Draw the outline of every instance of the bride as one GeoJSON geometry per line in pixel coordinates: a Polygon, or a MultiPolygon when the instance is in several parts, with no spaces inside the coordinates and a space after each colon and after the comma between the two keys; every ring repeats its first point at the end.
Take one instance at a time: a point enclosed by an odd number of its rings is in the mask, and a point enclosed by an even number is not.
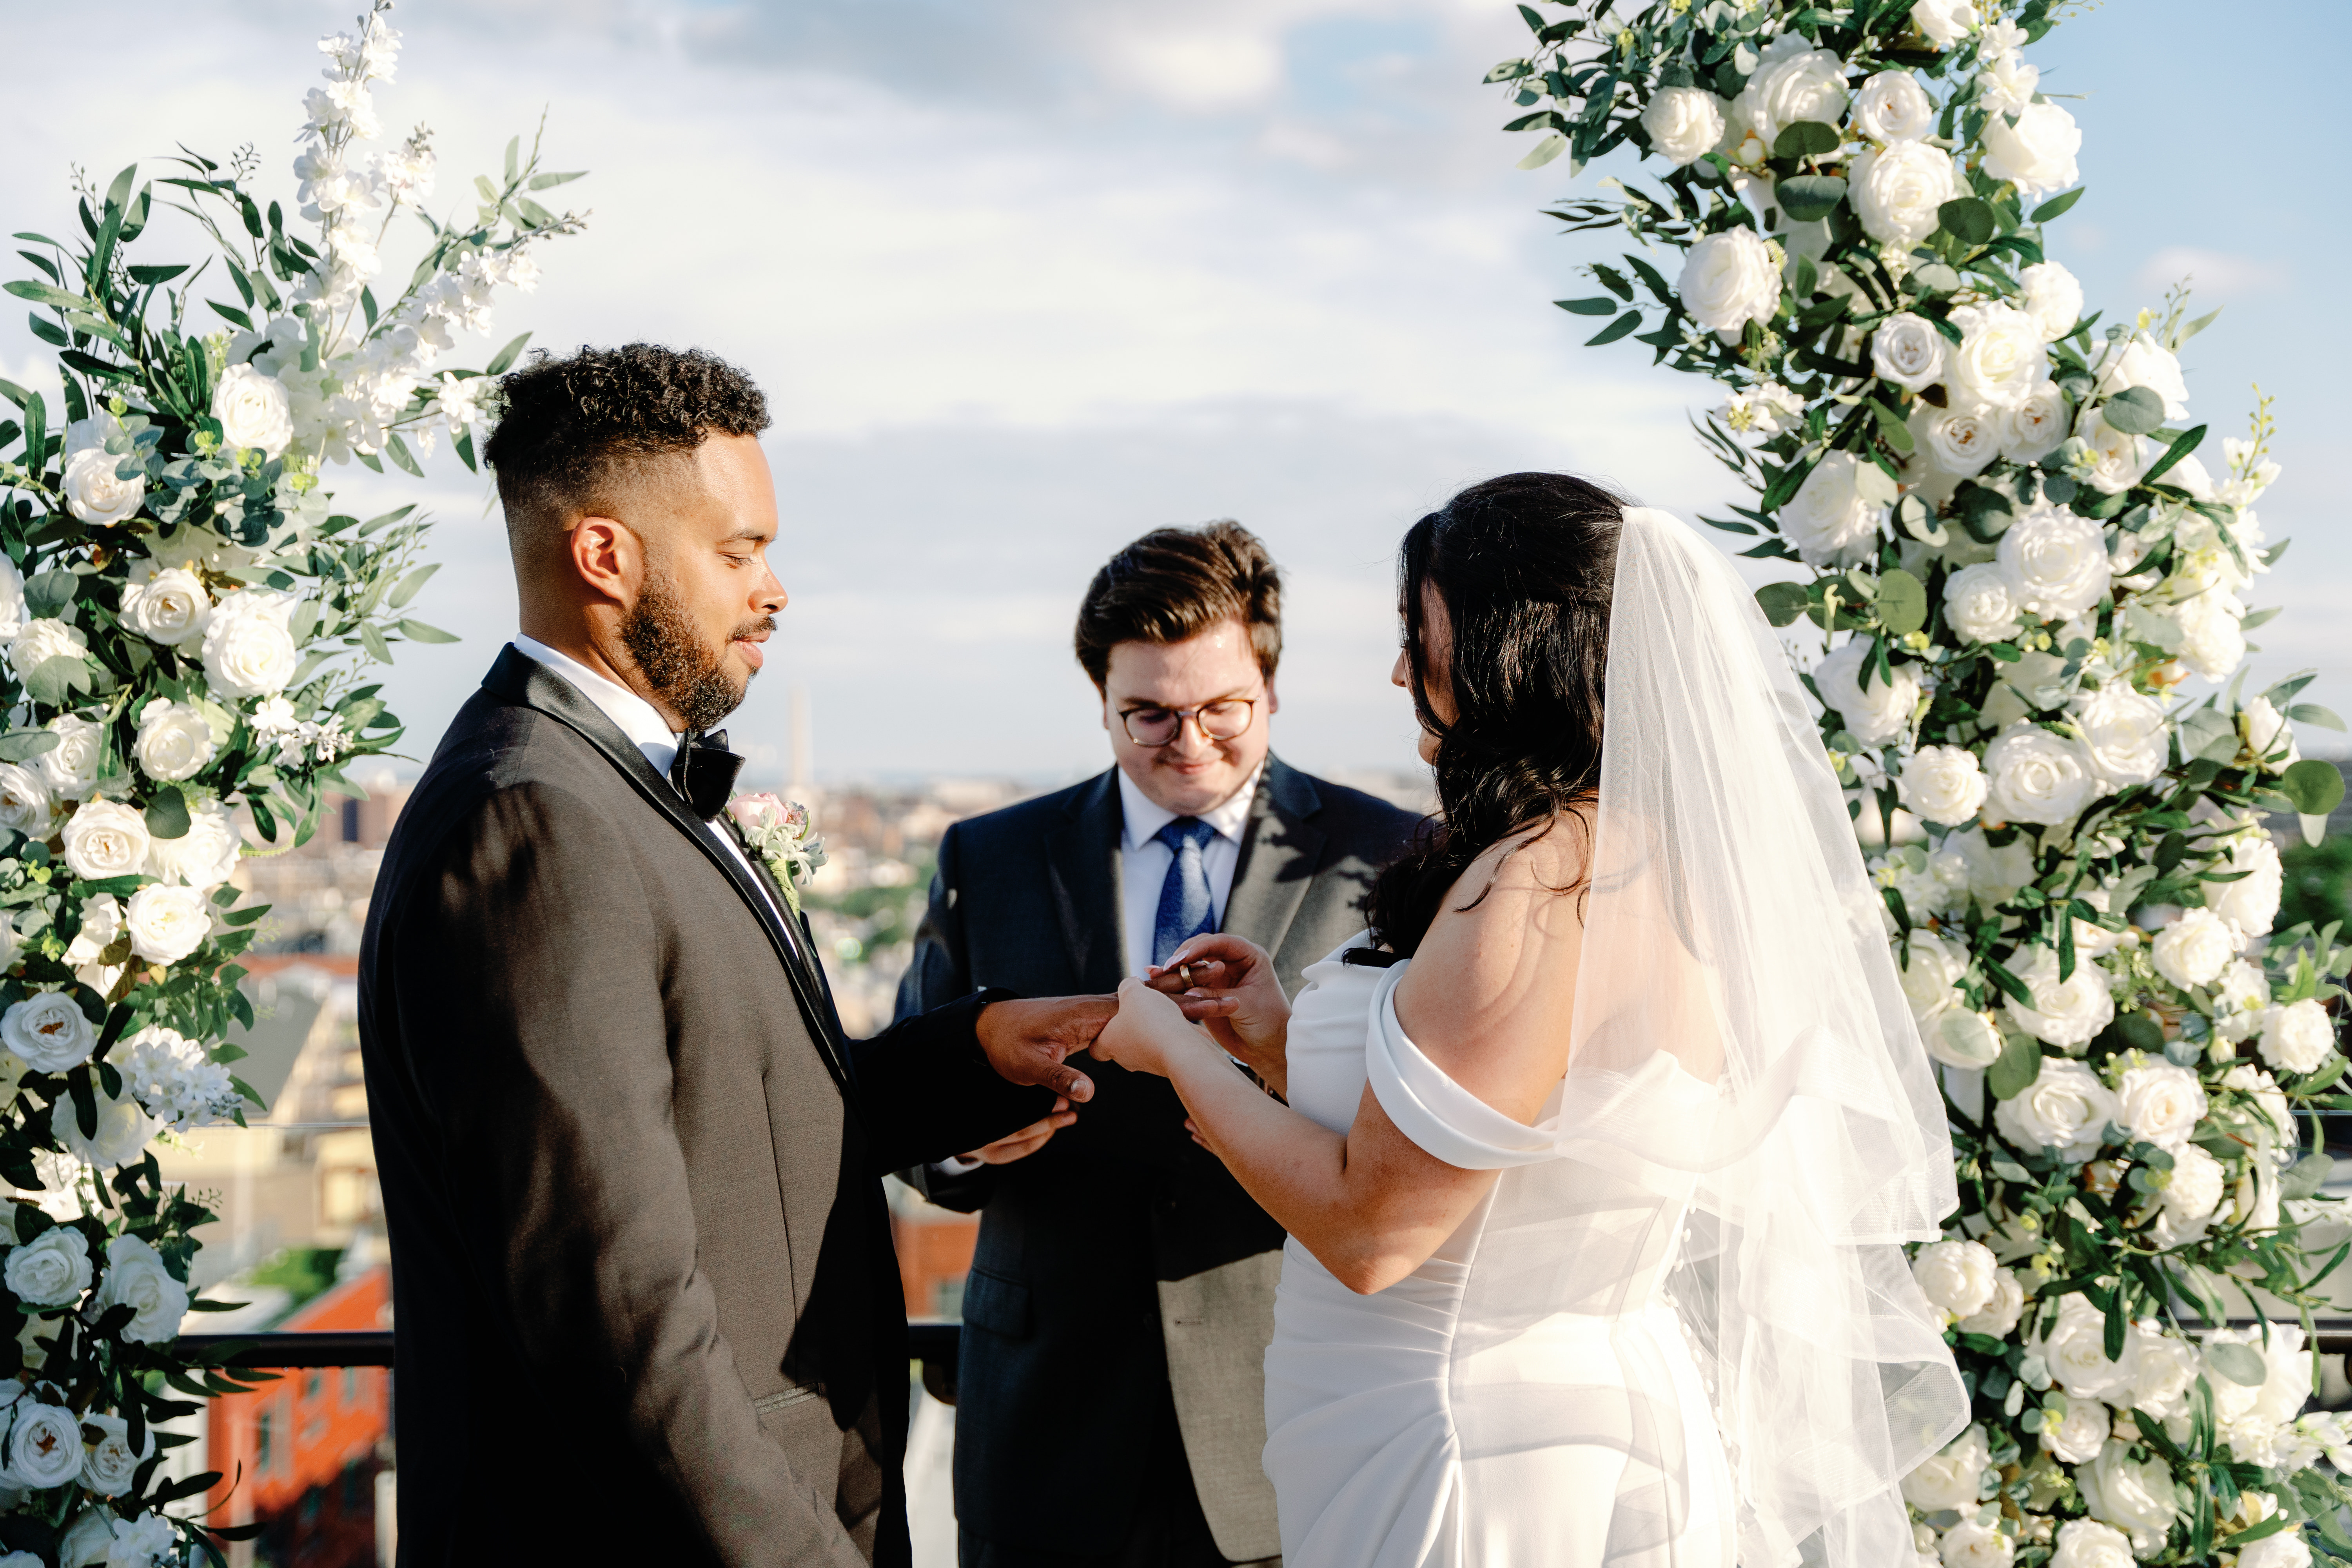
{"type": "Polygon", "coordinates": [[[1409,531],[1400,559],[1403,646],[1393,679],[1412,691],[1443,811],[1433,833],[1370,891],[1370,929],[1310,969],[1295,1006],[1281,994],[1266,953],[1233,936],[1194,938],[1147,983],[1130,980],[1096,1054],[1173,1080],[1196,1134],[1289,1233],[1266,1371],[1267,1447],[1286,1568],[1539,1564],[1551,1568],[1890,1568],[1916,1552],[1896,1483],[1965,1425],[1968,1404],[1934,1311],[1907,1274],[1900,1243],[1931,1237],[1956,1200],[1939,1099],[1901,993],[1841,794],[1783,653],[1729,564],[1678,521],[1566,476],[1519,473],[1473,487],[1409,531]],[[1187,988],[1218,1015],[1195,1028],[1164,991],[1187,988]]]}

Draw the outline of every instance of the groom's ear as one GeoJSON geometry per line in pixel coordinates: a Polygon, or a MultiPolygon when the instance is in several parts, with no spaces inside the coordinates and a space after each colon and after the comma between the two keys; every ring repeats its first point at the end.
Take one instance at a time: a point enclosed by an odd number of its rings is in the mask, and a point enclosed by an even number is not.
{"type": "Polygon", "coordinates": [[[613,519],[593,515],[581,518],[569,532],[567,554],[572,570],[586,587],[618,606],[632,605],[644,575],[645,553],[643,543],[627,526],[613,519]]]}

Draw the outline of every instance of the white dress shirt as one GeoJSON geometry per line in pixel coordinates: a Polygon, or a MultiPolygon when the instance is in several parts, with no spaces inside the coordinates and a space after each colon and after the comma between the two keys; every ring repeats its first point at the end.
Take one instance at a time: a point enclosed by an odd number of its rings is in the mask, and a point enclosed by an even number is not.
{"type": "MultiPolygon", "coordinates": [[[[1117,770],[1123,819],[1121,845],[1122,910],[1127,973],[1140,976],[1150,965],[1158,910],[1164,881],[1174,858],[1172,849],[1153,837],[1180,815],[1152,802],[1121,769],[1117,770]]],[[[1214,832],[1201,851],[1211,893],[1213,928],[1221,928],[1255,795],[1263,773],[1263,763],[1244,785],[1221,805],[1199,816],[1214,832]]]]}

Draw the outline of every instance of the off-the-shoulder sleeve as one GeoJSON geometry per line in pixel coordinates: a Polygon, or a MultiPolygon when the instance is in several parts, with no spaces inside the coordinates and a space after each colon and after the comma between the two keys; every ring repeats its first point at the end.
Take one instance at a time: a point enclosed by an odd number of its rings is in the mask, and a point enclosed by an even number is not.
{"type": "Polygon", "coordinates": [[[1533,1164],[1559,1157],[1556,1132],[1524,1125],[1493,1108],[1454,1081],[1412,1043],[1397,1020],[1392,994],[1409,965],[1398,964],[1383,973],[1370,1009],[1366,1054],[1369,1084],[1387,1116],[1412,1142],[1436,1159],[1462,1169],[1490,1170],[1533,1164]]]}

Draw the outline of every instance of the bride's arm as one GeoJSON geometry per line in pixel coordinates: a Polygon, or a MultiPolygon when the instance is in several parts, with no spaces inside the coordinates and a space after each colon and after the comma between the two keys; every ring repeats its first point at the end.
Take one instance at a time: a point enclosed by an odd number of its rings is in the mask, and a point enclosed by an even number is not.
{"type": "MultiPolygon", "coordinates": [[[[1257,1092],[1205,1037],[1184,1024],[1173,1005],[1138,987],[1122,991],[1122,1014],[1098,1040],[1097,1054],[1171,1078],[1202,1142],[1224,1161],[1246,1191],[1347,1286],[1364,1294],[1383,1289],[1420,1268],[1491,1188],[1496,1173],[1454,1167],[1424,1152],[1400,1131],[1368,1087],[1349,1132],[1337,1134],[1257,1092]]],[[[1494,852],[1469,869],[1426,936],[1395,996],[1400,1023],[1419,1048],[1465,1089],[1513,1119],[1532,1124],[1565,1069],[1576,965],[1582,941],[1578,899],[1555,889],[1572,885],[1584,859],[1581,836],[1571,828],[1506,858],[1494,852]],[[1485,898],[1464,909],[1492,872],[1495,883],[1485,898]]]]}

